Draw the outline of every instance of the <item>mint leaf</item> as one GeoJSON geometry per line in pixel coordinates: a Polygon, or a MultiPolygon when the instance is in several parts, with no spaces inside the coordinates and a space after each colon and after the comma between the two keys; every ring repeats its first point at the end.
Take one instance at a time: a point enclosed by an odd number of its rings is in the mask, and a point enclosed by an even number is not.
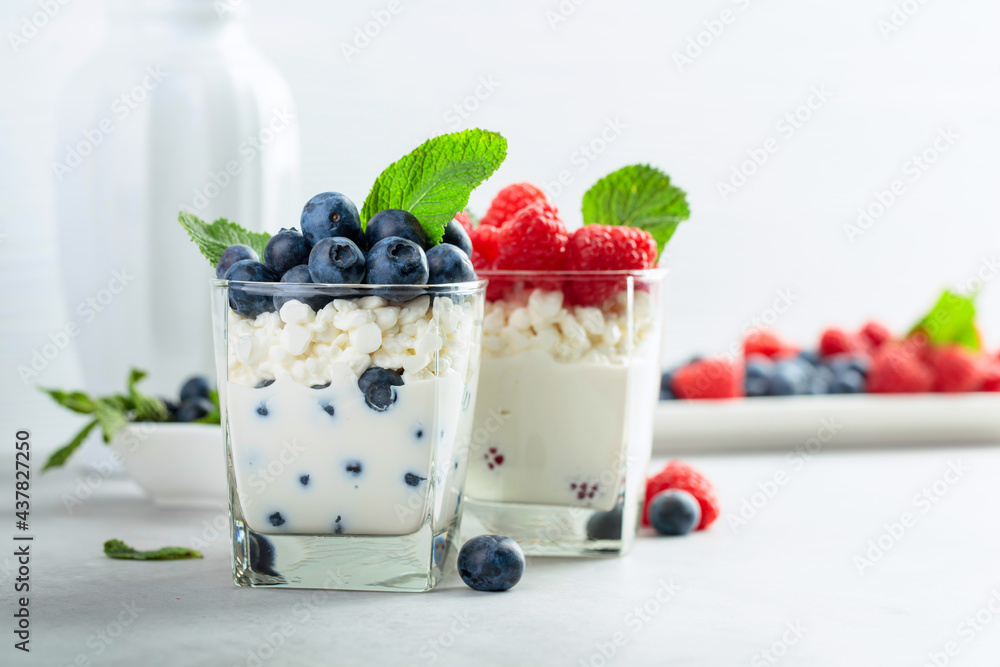
{"type": "Polygon", "coordinates": [[[165,547],[150,551],[139,551],[117,539],[111,539],[104,543],[104,552],[107,557],[118,559],[147,560],[169,560],[203,558],[202,554],[198,550],[180,547],[165,547]]]}
{"type": "Polygon", "coordinates": [[[910,332],[923,331],[934,345],[956,343],[974,350],[981,350],[981,342],[975,326],[975,310],[974,296],[968,297],[945,290],[932,308],[913,328],[910,332]]]}
{"type": "Polygon", "coordinates": [[[646,230],[655,238],[660,253],[675,231],[678,224],[688,218],[690,214],[684,191],[672,185],[668,175],[652,166],[642,164],[627,166],[609,174],[595,183],[584,195],[582,209],[584,224],[624,225],[646,230]]]}
{"type": "Polygon", "coordinates": [[[83,393],[78,391],[72,392],[67,392],[60,390],[39,387],[39,389],[47,394],[52,398],[60,405],[78,413],[85,414],[90,414],[94,412],[94,404],[90,397],[83,393]]]}
{"type": "Polygon", "coordinates": [[[104,442],[109,443],[118,430],[128,423],[127,411],[131,408],[128,400],[123,396],[99,397],[95,402],[95,415],[103,433],[104,442]]]}
{"type": "Polygon", "coordinates": [[[203,255],[209,260],[213,267],[217,265],[222,252],[232,244],[244,244],[249,246],[257,252],[258,256],[263,257],[264,249],[271,235],[265,233],[252,232],[224,218],[217,219],[211,224],[206,223],[194,215],[186,211],[180,211],[178,219],[191,238],[198,246],[203,255]]]}
{"type": "Polygon", "coordinates": [[[213,424],[221,424],[221,414],[219,402],[218,390],[211,390],[208,397],[213,404],[213,410],[205,416],[194,421],[194,423],[213,424]]]}
{"type": "Polygon", "coordinates": [[[135,421],[151,421],[158,422],[167,420],[169,415],[165,405],[159,398],[153,397],[140,392],[137,388],[138,383],[148,375],[145,371],[133,368],[130,372],[127,384],[129,395],[134,411],[133,417],[135,421]]]}
{"type": "Polygon", "coordinates": [[[474,129],[433,137],[385,169],[375,181],[361,209],[363,226],[374,214],[386,209],[402,209],[411,212],[420,222],[430,240],[435,244],[440,242],[447,223],[467,205],[471,192],[496,171],[506,156],[507,140],[498,133],[474,129]]]}
{"type": "Polygon", "coordinates": [[[95,419],[86,424],[82,430],[76,434],[70,442],[53,453],[43,466],[42,473],[50,469],[63,466],[68,459],[79,447],[98,423],[99,422],[95,419]]]}

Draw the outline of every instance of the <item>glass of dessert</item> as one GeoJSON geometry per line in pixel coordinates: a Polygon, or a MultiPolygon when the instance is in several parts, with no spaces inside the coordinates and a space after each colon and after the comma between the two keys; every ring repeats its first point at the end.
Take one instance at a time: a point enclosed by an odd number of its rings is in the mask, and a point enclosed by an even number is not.
{"type": "MultiPolygon", "coordinates": [[[[533,185],[517,184],[503,189],[473,234],[473,260],[480,277],[489,279],[483,324],[483,359],[469,462],[464,528],[469,534],[494,533],[514,538],[527,554],[567,556],[624,554],[632,545],[639,525],[659,386],[665,270],[657,267],[659,241],[644,229],[618,224],[588,224],[569,234],[554,207],[533,185]]],[[[672,226],[687,216],[682,191],[681,205],[672,226]]]]}

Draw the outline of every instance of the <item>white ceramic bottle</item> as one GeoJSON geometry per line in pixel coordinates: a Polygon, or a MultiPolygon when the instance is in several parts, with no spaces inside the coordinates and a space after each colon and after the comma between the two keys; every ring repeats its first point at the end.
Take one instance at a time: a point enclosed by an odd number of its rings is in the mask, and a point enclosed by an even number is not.
{"type": "Polygon", "coordinates": [[[71,320],[77,325],[76,345],[89,391],[100,393],[122,390],[130,365],[149,370],[148,389],[172,396],[183,378],[196,372],[213,376],[208,280],[214,273],[177,222],[178,209],[186,208],[207,221],[224,216],[250,229],[272,231],[297,224],[301,203],[298,190],[299,140],[296,109],[289,89],[280,74],[251,43],[229,0],[108,0],[109,35],[103,48],[75,74],[62,100],[54,168],[57,196],[57,230],[61,268],[71,320]]]}

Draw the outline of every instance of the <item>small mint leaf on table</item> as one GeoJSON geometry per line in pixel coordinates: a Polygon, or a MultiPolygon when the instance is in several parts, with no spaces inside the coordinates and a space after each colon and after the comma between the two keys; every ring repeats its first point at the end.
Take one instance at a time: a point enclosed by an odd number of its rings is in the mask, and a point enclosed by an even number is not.
{"type": "Polygon", "coordinates": [[[85,440],[90,433],[98,425],[98,420],[94,419],[86,424],[74,437],[70,442],[51,454],[42,469],[42,473],[54,467],[55,468],[63,466],[68,459],[85,440]]]}
{"type": "Polygon", "coordinates": [[[471,192],[494,173],[506,157],[507,145],[506,139],[498,133],[475,129],[469,129],[432,138],[385,169],[375,181],[361,209],[362,225],[378,212],[387,209],[402,209],[410,212],[419,220],[430,240],[435,244],[440,243],[447,223],[467,205],[471,192]]]}
{"type": "Polygon", "coordinates": [[[690,212],[684,191],[671,184],[670,177],[655,167],[640,164],[627,166],[609,174],[595,183],[584,195],[582,209],[584,224],[623,225],[645,230],[653,236],[661,252],[674,233],[679,223],[688,219],[690,212]]]}
{"type": "Polygon", "coordinates": [[[268,233],[258,232],[252,232],[224,218],[220,218],[209,224],[187,211],[180,211],[178,219],[191,238],[198,246],[203,255],[209,260],[213,267],[217,265],[223,251],[232,244],[244,244],[250,246],[262,258],[264,254],[264,249],[270,237],[268,233]]]}
{"type": "Polygon", "coordinates": [[[981,342],[975,326],[976,309],[973,296],[964,296],[946,289],[932,308],[911,330],[910,334],[920,331],[926,334],[933,345],[956,343],[974,350],[981,350],[981,342]]]}
{"type": "Polygon", "coordinates": [[[104,543],[104,552],[107,557],[118,559],[145,560],[170,560],[203,558],[202,554],[197,550],[180,547],[164,547],[156,550],[146,551],[137,550],[118,539],[111,539],[104,543]]]}

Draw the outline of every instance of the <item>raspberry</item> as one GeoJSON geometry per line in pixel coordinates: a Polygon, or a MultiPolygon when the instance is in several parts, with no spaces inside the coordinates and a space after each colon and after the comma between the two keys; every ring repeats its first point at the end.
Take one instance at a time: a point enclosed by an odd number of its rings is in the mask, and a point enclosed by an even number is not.
{"type": "Polygon", "coordinates": [[[986,362],[983,374],[983,379],[978,391],[989,392],[1000,392],[1000,362],[991,359],[986,362]]]}
{"type": "Polygon", "coordinates": [[[685,399],[714,399],[739,397],[743,395],[744,378],[742,366],[722,358],[711,358],[696,361],[677,370],[674,374],[671,384],[671,389],[677,397],[685,399]]]}
{"type": "Polygon", "coordinates": [[[473,246],[473,252],[471,257],[474,267],[478,270],[491,268],[499,255],[499,230],[495,227],[486,227],[480,226],[475,228],[470,232],[470,236],[473,246]]]}
{"type": "Polygon", "coordinates": [[[747,335],[743,343],[744,357],[748,359],[753,355],[761,355],[771,359],[779,358],[793,355],[798,352],[797,348],[784,341],[773,332],[765,330],[758,330],[747,335]]]}
{"type": "Polygon", "coordinates": [[[547,198],[542,190],[531,184],[523,182],[510,185],[502,189],[493,200],[489,209],[480,222],[480,226],[502,226],[524,208],[536,202],[547,202],[547,198]]]}
{"type": "MultiPolygon", "coordinates": [[[[570,236],[566,252],[566,266],[568,270],[581,271],[638,270],[652,269],[656,264],[658,251],[656,242],[646,230],[624,226],[587,225],[578,229],[570,236]]],[[[581,279],[573,282],[570,291],[571,302],[583,305],[599,305],[614,296],[625,288],[626,282],[624,278],[602,280],[594,279],[581,279]]]]}
{"type": "Polygon", "coordinates": [[[983,383],[984,375],[983,368],[978,356],[968,349],[958,345],[949,345],[938,350],[934,357],[933,367],[934,375],[934,391],[949,393],[969,392],[977,390],[983,383]]]}
{"type": "Polygon", "coordinates": [[[874,321],[870,321],[863,326],[859,333],[859,337],[873,350],[879,349],[882,345],[893,340],[893,336],[889,329],[880,323],[874,321]]]}
{"type": "Polygon", "coordinates": [[[712,485],[699,471],[687,464],[678,460],[673,460],[668,463],[663,470],[647,480],[646,492],[642,516],[642,524],[648,526],[648,507],[655,495],[667,489],[677,489],[686,491],[692,494],[698,502],[701,509],[701,520],[696,530],[703,530],[709,527],[719,515],[720,511],[719,503],[712,485]]]}
{"type": "Polygon", "coordinates": [[[868,391],[872,393],[918,393],[929,392],[934,384],[934,373],[924,364],[915,348],[891,344],[881,346],[873,357],[868,375],[868,391]]]}
{"type": "Polygon", "coordinates": [[[465,230],[465,231],[471,235],[473,228],[471,217],[468,212],[462,211],[454,216],[455,220],[458,221],[465,230]]]}
{"type": "Polygon", "coordinates": [[[524,208],[499,229],[499,255],[495,265],[496,269],[519,270],[555,271],[563,268],[568,234],[554,206],[544,201],[536,205],[524,208]]]}
{"type": "Polygon", "coordinates": [[[842,329],[836,328],[829,328],[822,333],[819,348],[820,355],[824,357],[839,354],[846,354],[857,353],[866,351],[866,346],[859,337],[848,333],[842,329]]]}

